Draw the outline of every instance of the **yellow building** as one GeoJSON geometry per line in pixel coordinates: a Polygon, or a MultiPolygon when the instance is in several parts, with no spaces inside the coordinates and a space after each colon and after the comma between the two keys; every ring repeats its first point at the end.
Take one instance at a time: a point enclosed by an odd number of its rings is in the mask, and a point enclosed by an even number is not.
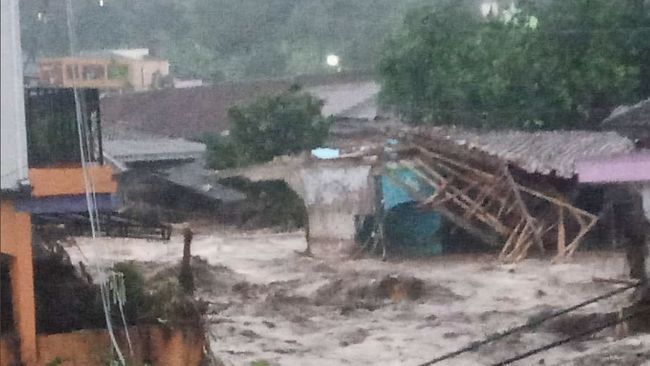
{"type": "Polygon", "coordinates": [[[94,52],[82,52],[79,56],[42,59],[39,63],[39,84],[45,86],[68,87],[72,86],[105,89],[143,91],[159,88],[163,79],[169,75],[169,61],[150,56],[148,49],[125,49],[123,50],[110,50],[94,52]]]}

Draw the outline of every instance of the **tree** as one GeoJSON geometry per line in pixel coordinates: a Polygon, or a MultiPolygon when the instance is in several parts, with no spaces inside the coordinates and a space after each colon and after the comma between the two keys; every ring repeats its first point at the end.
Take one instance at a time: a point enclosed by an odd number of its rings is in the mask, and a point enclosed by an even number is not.
{"type": "Polygon", "coordinates": [[[228,112],[231,128],[229,137],[209,138],[205,140],[208,147],[207,158],[208,165],[215,170],[253,163],[269,161],[277,156],[296,153],[315,148],[322,145],[328,134],[332,118],[324,118],[321,114],[323,102],[309,94],[293,88],[292,90],[276,95],[263,96],[246,105],[232,107],[228,112]]]}
{"type": "MultiPolygon", "coordinates": [[[[639,57],[639,53],[649,48],[650,28],[640,26],[638,1],[583,0],[535,2],[520,0],[516,6],[483,19],[475,10],[475,1],[448,1],[437,6],[419,9],[408,14],[401,29],[391,37],[384,48],[379,64],[382,91],[380,97],[383,104],[392,108],[406,120],[415,123],[452,123],[480,127],[490,127],[542,129],[563,128],[595,128],[614,106],[635,101],[649,95],[641,87],[640,72],[650,61],[639,57]]],[[[647,5],[641,15],[646,23],[650,17],[647,5]]]]}

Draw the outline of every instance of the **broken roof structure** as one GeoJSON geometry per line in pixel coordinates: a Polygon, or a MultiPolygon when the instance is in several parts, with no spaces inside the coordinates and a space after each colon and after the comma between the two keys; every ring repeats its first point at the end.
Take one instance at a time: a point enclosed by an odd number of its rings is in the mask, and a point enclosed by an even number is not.
{"type": "Polygon", "coordinates": [[[206,150],[205,144],[180,138],[169,138],[152,134],[117,128],[113,126],[106,130],[106,140],[104,144],[104,157],[120,172],[128,175],[134,173],[129,170],[142,170],[140,173],[158,178],[211,199],[223,202],[234,202],[244,199],[245,195],[235,190],[226,187],[217,183],[213,172],[205,167],[204,155],[206,150]]]}
{"type": "Polygon", "coordinates": [[[516,261],[524,258],[533,245],[543,252],[552,248],[557,250],[557,258],[571,256],[584,236],[596,223],[597,217],[572,205],[570,192],[564,187],[574,182],[577,173],[576,162],[582,158],[620,154],[634,149],[631,141],[613,132],[563,131],[541,132],[506,131],[479,131],[454,128],[410,128],[404,131],[407,143],[414,151],[401,163],[417,171],[437,189],[433,196],[420,198],[424,205],[439,212],[448,219],[487,243],[501,247],[501,258],[508,261],[516,261]]]}
{"type": "Polygon", "coordinates": [[[272,162],[225,173],[229,175],[243,175],[255,180],[284,179],[305,199],[309,190],[327,191],[331,187],[346,188],[336,194],[339,198],[326,204],[320,200],[310,200],[307,205],[311,223],[325,218],[320,211],[334,213],[348,212],[345,216],[352,226],[353,216],[367,214],[368,210],[353,209],[357,203],[348,193],[353,192],[366,201],[377,183],[371,176],[381,175],[406,192],[425,209],[432,210],[487,244],[501,248],[501,259],[515,262],[526,257],[530,248],[535,247],[541,252],[553,251],[558,259],[571,256],[585,236],[597,222],[596,216],[571,204],[575,187],[578,161],[591,157],[620,155],[635,149],[632,141],[614,132],[572,131],[527,132],[523,131],[481,131],[450,127],[409,127],[394,121],[383,122],[340,118],[332,127],[328,147],[339,149],[339,155],[321,160],[311,156],[279,157],[272,162]],[[435,189],[433,195],[427,196],[392,174],[401,167],[409,169],[435,189]],[[354,166],[366,167],[363,188],[352,183],[352,175],[345,179],[331,178],[338,175],[329,170],[346,171],[354,166]],[[327,176],[313,172],[329,171],[327,176]]]}

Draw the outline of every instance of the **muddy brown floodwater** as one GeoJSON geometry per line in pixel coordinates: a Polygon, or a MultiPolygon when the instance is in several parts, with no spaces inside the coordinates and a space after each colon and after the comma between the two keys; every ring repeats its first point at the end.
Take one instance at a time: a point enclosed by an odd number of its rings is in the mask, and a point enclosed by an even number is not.
{"type": "MultiPolygon", "coordinates": [[[[205,232],[195,236],[192,249],[194,270],[200,274],[196,281],[198,296],[209,302],[208,316],[212,350],[227,365],[246,365],[263,360],[270,365],[295,366],[324,365],[416,365],[480,339],[488,334],[521,324],[536,316],[566,307],[614,289],[615,285],[592,282],[593,277],[621,277],[624,272],[623,254],[613,252],[577,252],[574,262],[554,264],[547,260],[528,259],[516,265],[502,265],[491,256],[442,256],[434,258],[382,262],[376,259],[346,260],[319,260],[299,254],[306,248],[304,233],[277,234],[261,232],[253,234],[205,232]]],[[[570,343],[523,360],[514,365],[650,365],[650,335],[634,335],[621,339],[615,338],[613,329],[608,329],[592,337],[570,343]]],[[[444,362],[439,365],[488,365],[564,337],[592,320],[595,314],[616,311],[625,301],[627,293],[583,308],[562,321],[547,324],[532,331],[519,333],[444,362]]],[[[151,275],[180,261],[182,254],[182,237],[173,237],[169,244],[136,239],[78,239],[79,247],[88,260],[106,263],[124,260],[138,260],[151,275]]],[[[70,246],[69,251],[74,264],[83,259],[78,249],[70,246]]]]}

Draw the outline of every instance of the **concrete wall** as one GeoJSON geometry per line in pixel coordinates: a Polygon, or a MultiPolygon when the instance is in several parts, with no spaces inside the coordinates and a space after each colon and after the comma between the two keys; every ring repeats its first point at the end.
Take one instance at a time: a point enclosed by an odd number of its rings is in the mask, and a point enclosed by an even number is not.
{"type": "MultiPolygon", "coordinates": [[[[133,356],[129,356],[129,349],[125,340],[123,329],[117,329],[116,335],[122,351],[128,359],[128,365],[142,365],[145,361],[156,366],[190,366],[199,365],[203,358],[204,336],[201,329],[166,329],[156,326],[135,326],[128,329],[134,349],[133,356]]],[[[39,335],[37,339],[38,349],[38,361],[32,362],[26,362],[26,365],[44,365],[58,358],[63,361],[62,366],[102,366],[107,365],[110,358],[110,342],[109,335],[106,330],[82,330],[74,332],[48,335],[39,335]]],[[[0,348],[2,355],[0,362],[0,366],[10,366],[15,357],[15,347],[9,337],[3,337],[0,341],[0,348]]]]}
{"type": "Polygon", "coordinates": [[[345,256],[351,254],[355,248],[356,221],[355,216],[371,214],[374,206],[373,186],[370,165],[327,163],[323,162],[312,165],[301,170],[303,197],[307,208],[309,224],[309,246],[312,253],[317,256],[327,256],[334,255],[345,256]]]}
{"type": "Polygon", "coordinates": [[[169,75],[169,62],[165,60],[136,60],[132,61],[129,61],[130,73],[130,83],[136,91],[152,90],[152,83],[154,79],[154,74],[158,71],[160,77],[169,75]]]}
{"type": "Polygon", "coordinates": [[[309,156],[282,157],[268,163],[231,171],[226,176],[243,176],[253,181],[270,180],[283,180],[304,199],[308,215],[308,239],[310,251],[316,256],[346,256],[356,249],[355,239],[356,229],[355,217],[374,213],[374,185],[372,175],[372,160],[365,160],[361,158],[347,158],[328,160],[315,160],[309,156]]]}
{"type": "Polygon", "coordinates": [[[0,166],[1,175],[0,184],[2,190],[15,190],[19,188],[19,182],[27,179],[28,170],[24,103],[23,80],[19,17],[18,16],[18,0],[1,0],[1,55],[0,60],[1,66],[0,86],[1,84],[0,97],[1,102],[0,109],[1,141],[0,146],[1,152],[0,157],[1,161],[0,166]]]}
{"type": "MultiPolygon", "coordinates": [[[[29,177],[32,188],[31,193],[32,197],[44,197],[85,194],[86,190],[84,174],[84,170],[80,167],[57,167],[55,168],[35,168],[29,169],[29,177]]],[[[113,171],[110,165],[102,165],[92,164],[87,166],[87,172],[89,181],[92,185],[96,193],[101,193],[110,194],[117,192],[117,182],[113,176],[113,171]]]]}

